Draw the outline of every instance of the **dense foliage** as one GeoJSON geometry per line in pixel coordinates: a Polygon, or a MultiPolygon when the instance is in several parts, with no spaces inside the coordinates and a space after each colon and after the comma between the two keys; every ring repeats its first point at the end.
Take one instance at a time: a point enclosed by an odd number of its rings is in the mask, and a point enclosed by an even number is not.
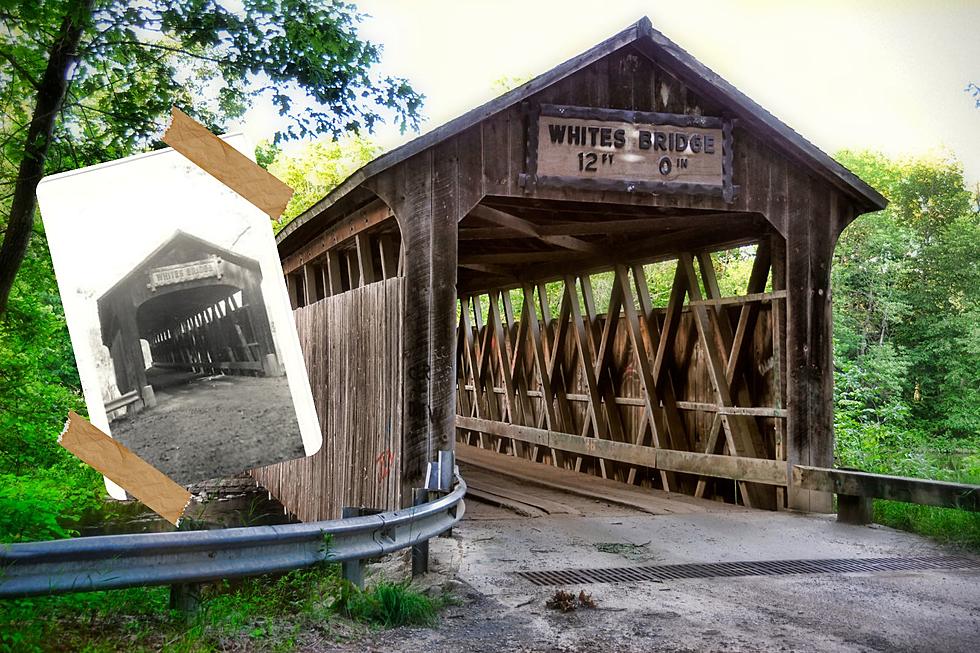
{"type": "Polygon", "coordinates": [[[84,412],[77,372],[55,281],[46,249],[38,246],[44,240],[36,238],[18,275],[5,320],[0,320],[0,541],[47,539],[67,536],[72,520],[83,512],[100,505],[103,485],[100,475],[55,443],[70,409],[84,412]]]}
{"type": "Polygon", "coordinates": [[[360,17],[355,6],[334,0],[247,0],[231,3],[214,0],[52,0],[41,3],[0,0],[0,181],[0,230],[0,316],[5,312],[8,291],[29,241],[34,218],[34,191],[41,175],[123,157],[151,146],[160,135],[171,106],[179,106],[218,132],[230,119],[241,117],[258,97],[272,103],[285,118],[273,140],[332,135],[372,128],[387,116],[404,128],[416,127],[422,99],[404,79],[375,75],[381,48],[360,38],[356,30],[360,17]]]}
{"type": "MultiPolygon", "coordinates": [[[[934,158],[893,162],[873,153],[841,153],[840,160],[887,196],[891,203],[886,210],[859,218],[844,232],[837,247],[833,270],[835,357],[835,426],[838,464],[875,472],[980,484],[980,205],[978,196],[967,190],[958,162],[934,158]]],[[[976,514],[881,501],[876,503],[876,520],[980,547],[980,518],[976,514]]]]}
{"type": "Polygon", "coordinates": [[[889,161],[878,155],[843,153],[843,162],[889,197],[890,206],[884,211],[862,217],[844,231],[837,248],[833,271],[836,383],[838,435],[846,440],[849,430],[882,429],[899,433],[917,432],[929,437],[938,447],[963,447],[980,437],[980,302],[980,207],[965,186],[959,164],[941,160],[889,161]]]}
{"type": "MultiPolygon", "coordinates": [[[[246,0],[234,3],[207,0],[54,0],[41,3],[0,0],[0,255],[0,541],[59,537],[70,533],[73,518],[101,502],[102,479],[54,443],[69,409],[82,410],[79,382],[42,226],[34,221],[34,186],[40,176],[117,159],[155,146],[171,106],[176,104],[217,132],[261,97],[273,103],[285,117],[274,141],[320,134],[328,136],[372,127],[385,116],[414,129],[421,98],[404,80],[374,74],[381,48],[358,37],[356,7],[333,0],[246,0]],[[42,97],[51,100],[50,65],[71,24],[81,30],[57,78],[69,81],[54,111],[40,111],[42,97]],[[37,128],[38,120],[49,122],[50,137],[37,128]],[[5,309],[6,280],[12,280],[5,309]]],[[[312,197],[324,179],[299,185],[302,199],[312,197]]],[[[285,176],[296,184],[291,170],[285,176]]]]}

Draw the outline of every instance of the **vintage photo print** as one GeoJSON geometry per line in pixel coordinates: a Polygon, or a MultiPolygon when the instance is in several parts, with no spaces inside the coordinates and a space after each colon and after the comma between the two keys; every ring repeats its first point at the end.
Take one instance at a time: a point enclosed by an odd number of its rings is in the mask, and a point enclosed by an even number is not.
{"type": "MultiPolygon", "coordinates": [[[[38,186],[38,198],[91,422],[177,482],[185,485],[315,453],[321,445],[321,434],[268,216],[179,153],[166,149],[49,177],[38,186]]],[[[252,158],[246,137],[232,134],[224,140],[252,158]]]]}

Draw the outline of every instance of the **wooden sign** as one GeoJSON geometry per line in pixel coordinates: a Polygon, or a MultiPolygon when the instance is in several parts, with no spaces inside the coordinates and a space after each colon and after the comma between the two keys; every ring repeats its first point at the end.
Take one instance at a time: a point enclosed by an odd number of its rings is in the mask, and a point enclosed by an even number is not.
{"type": "Polygon", "coordinates": [[[734,196],[731,175],[732,164],[731,123],[721,118],[542,104],[529,121],[527,180],[532,184],[579,187],[630,192],[674,192],[720,196],[730,202],[734,196]]]}
{"type": "Polygon", "coordinates": [[[156,268],[149,272],[150,280],[147,286],[151,291],[157,287],[213,277],[221,278],[221,259],[213,256],[207,259],[156,268]]]}

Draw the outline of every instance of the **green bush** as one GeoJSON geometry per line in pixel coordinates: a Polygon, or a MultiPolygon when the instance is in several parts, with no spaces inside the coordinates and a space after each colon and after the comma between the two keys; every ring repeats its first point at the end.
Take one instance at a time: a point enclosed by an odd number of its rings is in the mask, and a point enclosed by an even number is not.
{"type": "Polygon", "coordinates": [[[411,589],[408,582],[395,583],[384,581],[367,590],[362,591],[349,587],[342,596],[338,606],[341,612],[352,619],[386,627],[394,627],[406,625],[431,625],[434,621],[441,603],[411,589]]]}

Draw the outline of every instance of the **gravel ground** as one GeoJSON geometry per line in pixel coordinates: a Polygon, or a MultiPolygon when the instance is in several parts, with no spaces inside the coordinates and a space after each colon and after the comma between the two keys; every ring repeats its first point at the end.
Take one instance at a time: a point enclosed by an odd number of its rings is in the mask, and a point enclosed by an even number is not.
{"type": "Polygon", "coordinates": [[[247,469],[303,456],[304,450],[286,378],[220,376],[194,379],[189,382],[156,391],[157,406],[111,423],[111,435],[177,482],[185,485],[207,479],[234,475],[247,469]]]}
{"type": "MultiPolygon", "coordinates": [[[[467,516],[451,537],[432,540],[432,572],[421,580],[421,588],[451,589],[461,603],[445,610],[436,628],[402,628],[374,633],[350,643],[338,643],[326,633],[302,633],[299,650],[333,651],[490,653],[500,651],[531,652],[762,651],[977,651],[980,640],[980,569],[689,579],[663,582],[596,584],[564,587],[576,594],[583,589],[594,597],[598,608],[562,613],[545,607],[556,587],[536,587],[509,573],[521,569],[585,568],[717,561],[965,555],[914,535],[886,528],[839,525],[830,516],[751,512],[655,516],[575,497],[567,498],[581,510],[593,505],[600,516],[523,518],[498,508],[468,500],[467,516]]],[[[380,572],[388,578],[408,577],[405,557],[387,562],[380,572]]]]}

